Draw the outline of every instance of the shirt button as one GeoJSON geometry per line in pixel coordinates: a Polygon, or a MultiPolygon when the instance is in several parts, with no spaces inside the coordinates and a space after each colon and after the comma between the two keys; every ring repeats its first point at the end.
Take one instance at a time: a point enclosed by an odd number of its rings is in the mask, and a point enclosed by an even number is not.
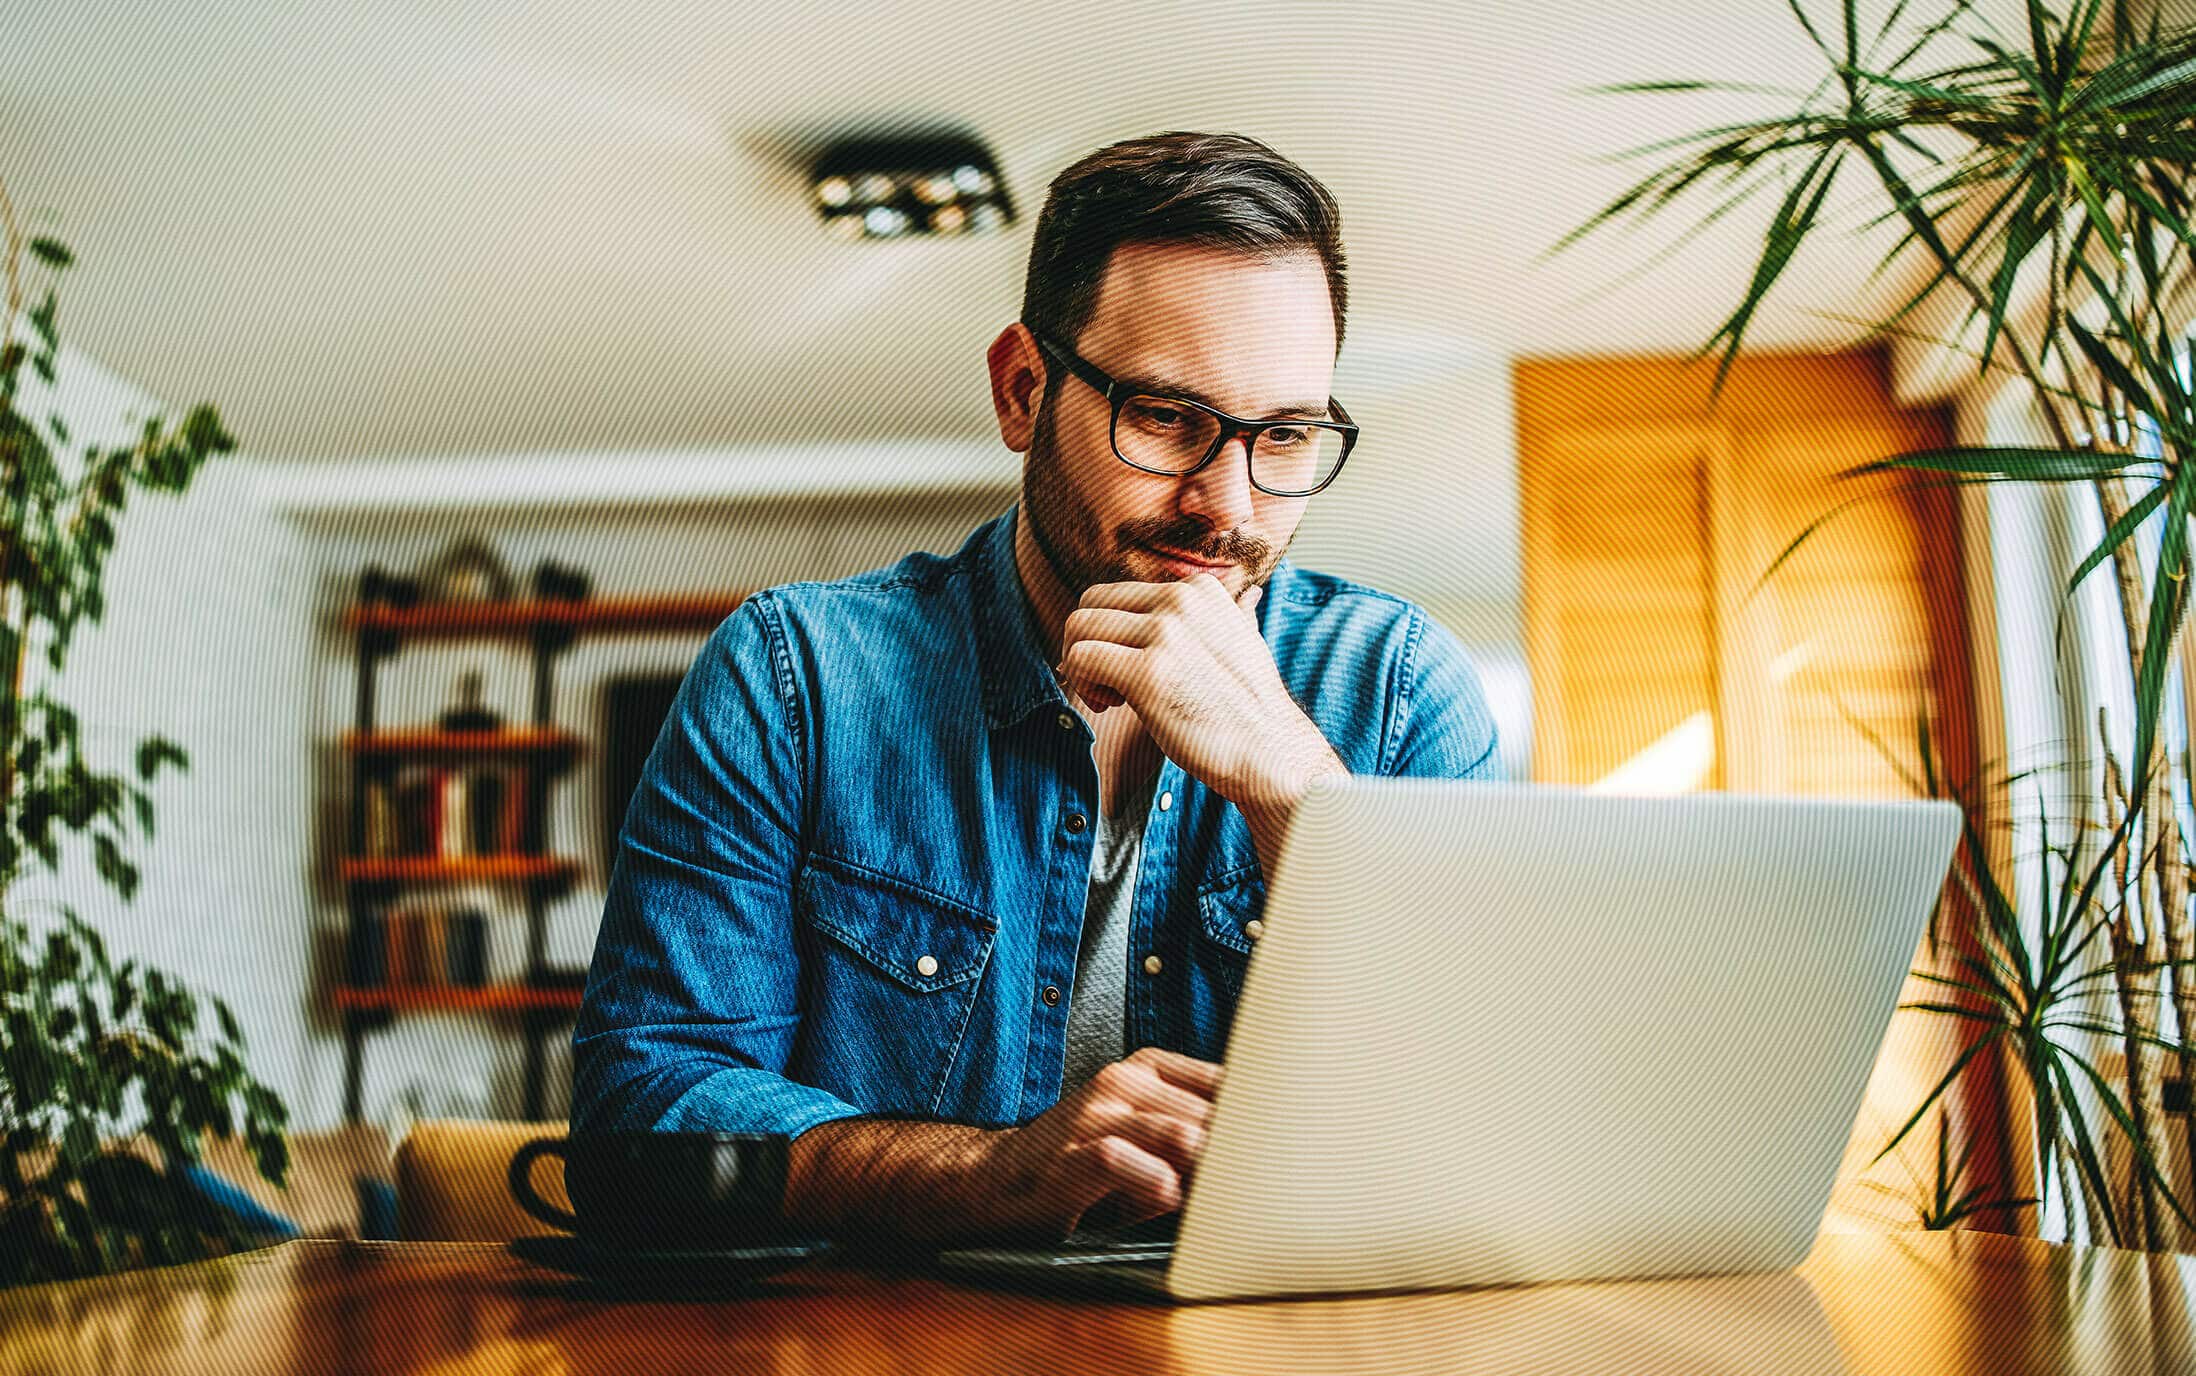
{"type": "Polygon", "coordinates": [[[1263,935],[1264,925],[1261,919],[1254,918],[1244,923],[1244,932],[1251,940],[1256,941],[1263,935]]]}
{"type": "Polygon", "coordinates": [[[1172,796],[1171,791],[1162,791],[1157,801],[1158,806],[1161,811],[1170,810],[1172,802],[1172,796]]]}
{"type": "Polygon", "coordinates": [[[1042,1001],[1048,1006],[1056,1006],[1060,999],[1060,991],[1057,986],[1048,984],[1044,986],[1041,992],[1042,1001]]]}
{"type": "Polygon", "coordinates": [[[917,961],[915,967],[918,974],[924,977],[934,976],[938,969],[938,963],[935,957],[927,954],[920,957],[917,961]]]}
{"type": "Polygon", "coordinates": [[[1063,712],[1058,715],[1057,720],[1059,726],[1062,730],[1071,731],[1074,726],[1074,717],[1069,713],[1063,712]]]}
{"type": "Polygon", "coordinates": [[[1069,814],[1065,821],[1066,829],[1071,833],[1079,833],[1083,831],[1088,823],[1084,814],[1077,812],[1069,814]]]}
{"type": "Polygon", "coordinates": [[[1162,970],[1162,962],[1158,954],[1149,954],[1144,959],[1142,967],[1146,975],[1157,976],[1162,970]]]}

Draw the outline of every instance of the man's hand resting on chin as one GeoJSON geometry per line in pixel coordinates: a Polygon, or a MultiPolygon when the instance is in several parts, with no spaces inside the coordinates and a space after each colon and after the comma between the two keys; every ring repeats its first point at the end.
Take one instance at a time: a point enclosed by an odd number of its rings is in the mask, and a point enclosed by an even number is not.
{"type": "Polygon", "coordinates": [[[1174,763],[1235,805],[1249,821],[1260,856],[1271,865],[1290,816],[1314,776],[1346,769],[1316,724],[1294,702],[1259,630],[1254,610],[1265,589],[1254,584],[1232,598],[1217,576],[1201,574],[1170,583],[1132,581],[1091,586],[1064,621],[1060,671],[1065,682],[1095,711],[1127,703],[1157,746],[1174,763]]]}
{"type": "Polygon", "coordinates": [[[1022,1239],[1056,1241],[1075,1229],[1129,1224],[1179,1209],[1195,1171],[1221,1075],[1220,1065],[1148,1046],[1108,1065],[1037,1117],[1016,1129],[984,1129],[955,1124],[856,1118],[822,1124],[794,1139],[785,1213],[797,1225],[854,1235],[877,1229],[907,1240],[928,1243],[1022,1239]]]}

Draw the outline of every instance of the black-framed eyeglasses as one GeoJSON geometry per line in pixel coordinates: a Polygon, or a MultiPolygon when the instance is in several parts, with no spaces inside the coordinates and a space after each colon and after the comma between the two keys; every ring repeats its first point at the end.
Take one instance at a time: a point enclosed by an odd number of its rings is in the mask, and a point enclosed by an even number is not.
{"type": "Polygon", "coordinates": [[[1357,439],[1359,428],[1335,399],[1328,397],[1327,408],[1335,419],[1311,418],[1248,419],[1236,417],[1193,399],[1153,392],[1142,386],[1114,378],[1050,335],[1031,329],[1039,348],[1104,396],[1111,407],[1109,430],[1115,455],[1133,468],[1160,475],[1187,476],[1203,468],[1240,435],[1252,434],[1247,460],[1250,480],[1256,489],[1274,496],[1308,497],[1333,482],[1357,439]]]}

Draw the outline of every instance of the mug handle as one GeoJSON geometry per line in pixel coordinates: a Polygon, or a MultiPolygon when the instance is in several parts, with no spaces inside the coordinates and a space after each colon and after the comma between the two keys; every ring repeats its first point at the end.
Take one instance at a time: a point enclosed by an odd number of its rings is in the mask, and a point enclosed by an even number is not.
{"type": "Polygon", "coordinates": [[[576,1216],[542,1199],[533,1190],[530,1174],[534,1162],[541,1156],[554,1155],[569,1164],[566,1138],[542,1138],[525,1143],[512,1158],[507,1175],[509,1191],[520,1207],[533,1217],[552,1226],[575,1232],[581,1227],[576,1216]]]}

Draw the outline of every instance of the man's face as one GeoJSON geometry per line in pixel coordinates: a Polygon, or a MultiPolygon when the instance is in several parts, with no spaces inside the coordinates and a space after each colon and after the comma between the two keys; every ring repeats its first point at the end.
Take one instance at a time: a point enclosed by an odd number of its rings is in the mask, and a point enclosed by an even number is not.
{"type": "MultiPolygon", "coordinates": [[[[1234,594],[1266,581],[1291,542],[1309,499],[1271,496],[1251,486],[1241,435],[1191,477],[1166,476],[1134,469],[1115,456],[1109,435],[1110,405],[1100,393],[1048,357],[1047,368],[1059,378],[1039,413],[1023,470],[1023,498],[1033,537],[1071,598],[1097,583],[1128,581],[1170,582],[1209,571],[1234,594]]],[[[1265,261],[1225,250],[1173,244],[1132,244],[1115,251],[1093,317],[1078,339],[1062,342],[1117,379],[1137,379],[1137,388],[1196,397],[1236,417],[1263,418],[1306,403],[1322,406],[1330,393],[1335,340],[1330,299],[1321,261],[1313,252],[1265,261]]]]}

